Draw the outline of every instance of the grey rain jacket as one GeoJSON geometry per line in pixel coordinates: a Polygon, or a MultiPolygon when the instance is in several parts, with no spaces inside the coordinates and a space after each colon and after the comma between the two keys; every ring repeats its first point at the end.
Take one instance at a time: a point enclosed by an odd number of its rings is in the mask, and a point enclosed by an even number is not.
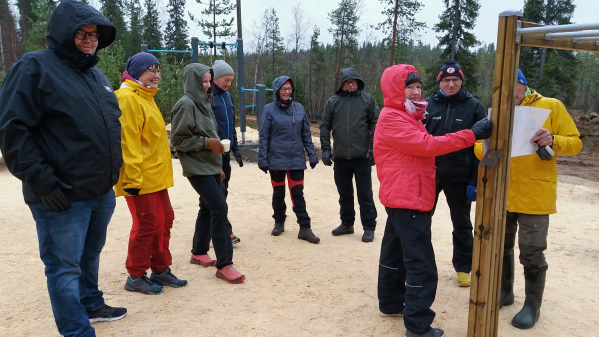
{"type": "Polygon", "coordinates": [[[372,148],[374,133],[380,110],[376,102],[372,96],[364,91],[365,86],[358,73],[352,68],[346,68],[341,71],[339,76],[340,86],[334,95],[327,100],[323,117],[320,126],[320,137],[322,150],[331,150],[331,130],[335,145],[332,152],[335,158],[348,159],[365,158],[368,152],[372,148]],[[347,92],[340,89],[347,79],[356,79],[358,83],[358,89],[353,92],[347,92]]]}
{"type": "Polygon", "coordinates": [[[107,193],[119,179],[119,170],[122,165],[120,111],[116,97],[108,80],[96,65],[99,60],[98,56],[84,53],[75,45],[74,36],[79,29],[86,25],[96,25],[99,36],[97,51],[109,46],[115,38],[116,29],[102,14],[92,7],[79,1],[63,0],[50,17],[47,34],[48,49],[26,53],[13,66],[8,72],[0,92],[0,146],[10,172],[22,181],[25,202],[29,204],[40,203],[41,197],[60,187],[67,200],[78,201],[98,197],[107,193]]]}
{"type": "Polygon", "coordinates": [[[310,125],[303,106],[299,103],[293,101],[294,87],[290,102],[286,105],[278,101],[277,92],[286,81],[294,82],[288,76],[282,76],[275,79],[272,84],[273,90],[274,102],[267,104],[264,108],[262,119],[259,132],[259,158],[258,167],[273,170],[298,170],[307,168],[304,149],[308,154],[310,163],[317,163],[318,159],[312,141],[310,129],[310,125]]]}

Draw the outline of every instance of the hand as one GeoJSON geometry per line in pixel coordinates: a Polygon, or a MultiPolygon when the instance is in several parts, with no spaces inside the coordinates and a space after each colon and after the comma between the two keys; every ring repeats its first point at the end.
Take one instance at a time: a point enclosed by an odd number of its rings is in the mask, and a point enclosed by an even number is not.
{"type": "Polygon", "coordinates": [[[472,126],[471,131],[474,133],[476,140],[487,139],[489,138],[492,132],[492,126],[493,124],[491,120],[487,117],[485,117],[477,122],[472,126]]]}
{"type": "Polygon", "coordinates": [[[375,160],[374,155],[372,147],[368,152],[367,154],[367,158],[371,159],[370,160],[371,166],[374,166],[375,164],[375,160]]]}
{"type": "Polygon", "coordinates": [[[477,187],[472,185],[468,185],[467,188],[467,202],[469,203],[473,203],[471,202],[476,201],[477,195],[477,187]]]}
{"type": "Polygon", "coordinates": [[[224,181],[226,177],[224,171],[221,170],[220,175],[221,181],[224,181]]]}
{"type": "Polygon", "coordinates": [[[207,147],[208,149],[212,151],[216,154],[223,154],[224,152],[224,147],[220,141],[218,139],[214,138],[209,138],[209,143],[207,147]]]}
{"type": "Polygon", "coordinates": [[[332,164],[332,156],[330,150],[324,150],[322,153],[322,160],[324,165],[327,166],[331,166],[332,164]]]}
{"type": "Polygon", "coordinates": [[[311,169],[314,169],[315,167],[318,163],[319,162],[311,162],[310,165],[311,169]]]}
{"type": "Polygon", "coordinates": [[[268,168],[264,167],[258,167],[263,171],[264,171],[265,174],[268,173],[268,168]]]}
{"type": "Polygon", "coordinates": [[[71,204],[66,198],[59,187],[48,194],[41,197],[43,204],[50,210],[57,212],[64,212],[71,208],[71,204]]]}
{"type": "Polygon", "coordinates": [[[537,132],[534,138],[530,139],[532,143],[536,143],[540,146],[538,147],[547,146],[552,146],[553,144],[553,135],[546,129],[542,128],[537,131],[537,132]]]}
{"type": "Polygon", "coordinates": [[[132,196],[139,196],[139,193],[141,189],[129,188],[123,190],[128,194],[132,196]]]}
{"type": "Polygon", "coordinates": [[[555,154],[555,153],[551,147],[547,145],[543,146],[539,146],[536,152],[540,159],[544,161],[550,161],[553,157],[555,154]]]}
{"type": "Polygon", "coordinates": [[[237,162],[239,165],[239,167],[243,167],[244,164],[240,153],[235,151],[233,151],[233,153],[237,162]]]}

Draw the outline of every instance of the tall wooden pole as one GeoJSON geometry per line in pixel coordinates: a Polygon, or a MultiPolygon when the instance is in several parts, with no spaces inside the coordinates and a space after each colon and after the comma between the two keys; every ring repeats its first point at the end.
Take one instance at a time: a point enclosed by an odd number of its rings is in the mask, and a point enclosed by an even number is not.
{"type": "Polygon", "coordinates": [[[519,12],[504,12],[500,14],[499,21],[496,58],[494,76],[492,107],[493,132],[489,142],[489,148],[479,167],[478,177],[476,215],[474,230],[474,240],[472,270],[472,283],[470,297],[468,328],[468,337],[486,337],[497,336],[498,317],[505,224],[510,164],[515,91],[520,47],[516,42],[516,31],[518,22],[523,14],[519,12]]]}

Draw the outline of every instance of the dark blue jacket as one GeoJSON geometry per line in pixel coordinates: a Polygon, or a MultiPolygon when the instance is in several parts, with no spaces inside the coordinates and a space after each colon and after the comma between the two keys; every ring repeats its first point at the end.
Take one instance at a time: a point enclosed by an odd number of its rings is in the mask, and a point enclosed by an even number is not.
{"type": "Polygon", "coordinates": [[[303,106],[299,103],[293,101],[293,93],[289,104],[283,104],[277,100],[277,92],[286,81],[293,83],[289,77],[285,76],[277,77],[273,82],[273,88],[274,102],[267,104],[264,108],[259,134],[259,160],[258,164],[260,168],[266,168],[270,170],[293,170],[306,169],[305,150],[308,154],[310,163],[317,163],[318,159],[312,141],[310,129],[310,125],[303,106]]]}
{"type": "Polygon", "coordinates": [[[238,153],[238,147],[237,136],[235,126],[235,110],[233,100],[231,94],[227,91],[221,89],[217,84],[213,82],[211,93],[212,93],[211,104],[212,109],[218,124],[218,135],[220,139],[229,139],[231,142],[231,150],[238,153]]]}
{"type": "Polygon", "coordinates": [[[103,15],[92,7],[79,1],[63,0],[50,17],[48,29],[48,49],[26,53],[10,68],[0,92],[0,146],[9,171],[22,181],[25,203],[41,203],[41,197],[61,187],[60,181],[72,187],[61,189],[69,201],[76,201],[94,198],[106,194],[119,179],[119,170],[122,165],[120,111],[118,102],[109,82],[96,65],[99,59],[96,55],[85,54],[75,45],[74,37],[78,29],[86,25],[97,25],[99,36],[97,50],[107,47],[115,39],[116,29],[103,15]]]}

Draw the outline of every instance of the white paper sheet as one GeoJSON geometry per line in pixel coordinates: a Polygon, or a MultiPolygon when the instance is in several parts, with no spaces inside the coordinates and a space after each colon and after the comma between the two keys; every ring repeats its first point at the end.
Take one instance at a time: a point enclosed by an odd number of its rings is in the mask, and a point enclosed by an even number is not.
{"type": "MultiPolygon", "coordinates": [[[[535,144],[529,141],[536,136],[536,132],[542,127],[552,110],[526,106],[515,106],[514,119],[512,142],[511,157],[515,157],[532,154],[537,150],[538,146],[535,144]]],[[[489,146],[489,140],[483,140],[484,152],[486,152],[489,146]]],[[[491,115],[491,109],[489,109],[489,118],[491,115]]]]}

